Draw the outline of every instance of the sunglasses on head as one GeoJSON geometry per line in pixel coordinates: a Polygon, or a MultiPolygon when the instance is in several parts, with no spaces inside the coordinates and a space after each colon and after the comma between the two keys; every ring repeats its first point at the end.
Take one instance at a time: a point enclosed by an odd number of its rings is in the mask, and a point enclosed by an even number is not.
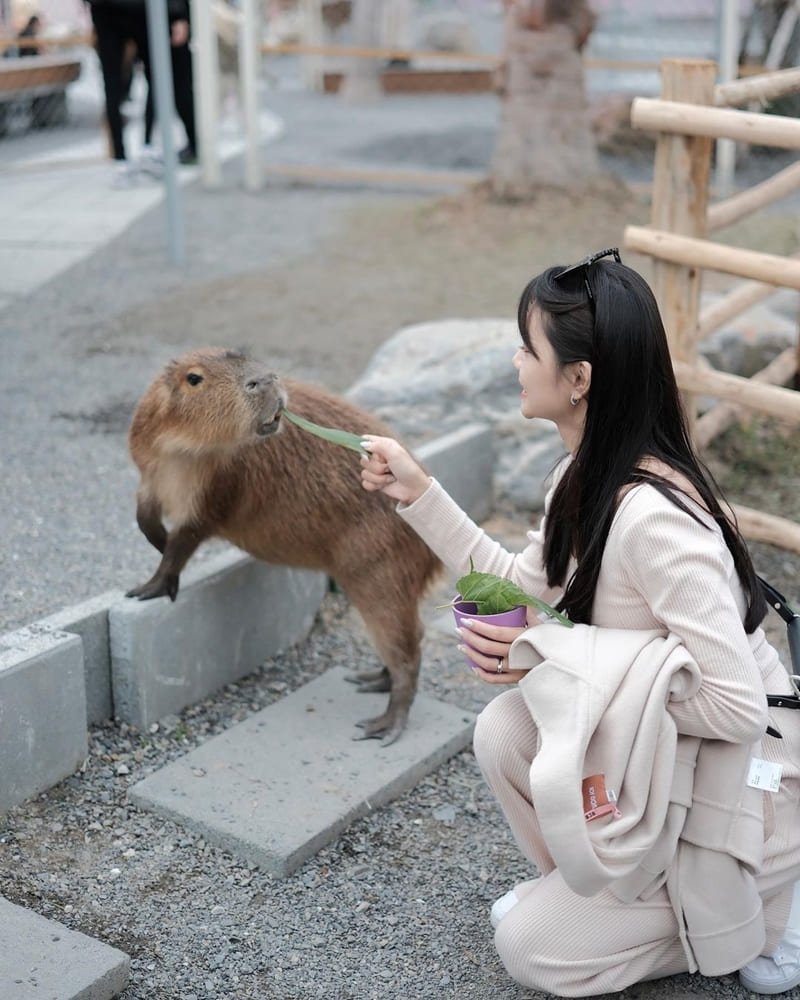
{"type": "Polygon", "coordinates": [[[612,256],[617,263],[621,263],[619,249],[615,247],[602,250],[588,256],[579,262],[561,271],[554,279],[559,284],[565,277],[581,273],[593,314],[595,307],[594,295],[588,277],[589,268],[598,261],[606,257],[612,256]]]}

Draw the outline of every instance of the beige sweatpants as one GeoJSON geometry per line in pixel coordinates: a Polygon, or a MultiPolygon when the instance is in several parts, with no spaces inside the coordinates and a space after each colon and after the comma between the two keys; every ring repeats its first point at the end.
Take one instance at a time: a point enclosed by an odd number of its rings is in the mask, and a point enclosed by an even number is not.
{"type": "Polygon", "coordinates": [[[620,991],[633,983],[688,971],[688,961],[678,936],[677,922],[665,888],[646,899],[623,904],[607,889],[590,898],[579,896],[567,887],[545,845],[531,799],[528,776],[536,748],[536,728],[517,688],[512,688],[492,700],[478,717],[474,738],[475,753],[486,780],[502,808],[520,850],[542,876],[514,887],[521,901],[502,919],[495,933],[496,948],[509,974],[523,986],[565,997],[590,996],[620,991]]]}

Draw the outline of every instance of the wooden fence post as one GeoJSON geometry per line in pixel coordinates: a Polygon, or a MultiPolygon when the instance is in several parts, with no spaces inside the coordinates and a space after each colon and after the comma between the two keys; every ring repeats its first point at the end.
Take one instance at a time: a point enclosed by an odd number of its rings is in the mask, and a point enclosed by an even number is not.
{"type": "MultiPolygon", "coordinates": [[[[712,140],[707,137],[660,133],[657,140],[654,167],[652,226],[656,229],[682,235],[703,238],[706,233],[706,220],[712,140]]],[[[695,331],[698,315],[702,272],[694,267],[656,260],[654,265],[653,286],[666,329],[673,358],[694,366],[697,352],[695,331]]],[[[716,62],[709,60],[664,59],[661,64],[661,99],[713,106],[717,71],[716,62]]],[[[693,395],[684,394],[684,402],[692,426],[696,415],[696,404],[693,395]]]]}

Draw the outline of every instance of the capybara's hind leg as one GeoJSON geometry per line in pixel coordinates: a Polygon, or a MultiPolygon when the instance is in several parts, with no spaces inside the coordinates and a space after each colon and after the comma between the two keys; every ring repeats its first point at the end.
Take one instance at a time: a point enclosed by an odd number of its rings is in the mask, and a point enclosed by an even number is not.
{"type": "Polygon", "coordinates": [[[359,692],[385,692],[391,690],[391,678],[388,670],[386,667],[373,671],[364,671],[349,675],[346,679],[350,682],[358,685],[359,692]]]}
{"type": "Polygon", "coordinates": [[[385,712],[379,716],[359,722],[363,738],[380,738],[384,745],[392,743],[403,733],[416,691],[420,667],[420,651],[422,635],[422,625],[419,619],[416,599],[384,601],[377,607],[373,597],[361,601],[351,594],[351,598],[361,614],[370,635],[385,665],[384,670],[390,681],[390,699],[385,712]]]}
{"type": "Polygon", "coordinates": [[[379,738],[384,746],[394,743],[402,734],[406,726],[410,708],[416,692],[416,680],[419,670],[419,658],[413,669],[414,677],[411,683],[407,670],[392,687],[388,706],[385,712],[376,717],[359,721],[357,725],[362,731],[361,735],[355,738],[362,739],[379,738]]]}

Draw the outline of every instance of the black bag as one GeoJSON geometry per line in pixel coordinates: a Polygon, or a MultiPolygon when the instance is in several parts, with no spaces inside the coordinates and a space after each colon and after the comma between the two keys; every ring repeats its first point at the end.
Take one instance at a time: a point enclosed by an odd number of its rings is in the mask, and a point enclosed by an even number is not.
{"type": "MultiPolygon", "coordinates": [[[[796,614],[788,605],[785,597],[759,576],[759,581],[769,606],[780,615],[787,625],[787,635],[791,664],[791,673],[794,679],[800,675],[800,615],[796,614]]],[[[800,709],[800,695],[771,695],[767,694],[768,706],[777,708],[800,709]]],[[[779,733],[772,727],[768,725],[767,732],[771,735],[781,738],[779,733]]]]}

